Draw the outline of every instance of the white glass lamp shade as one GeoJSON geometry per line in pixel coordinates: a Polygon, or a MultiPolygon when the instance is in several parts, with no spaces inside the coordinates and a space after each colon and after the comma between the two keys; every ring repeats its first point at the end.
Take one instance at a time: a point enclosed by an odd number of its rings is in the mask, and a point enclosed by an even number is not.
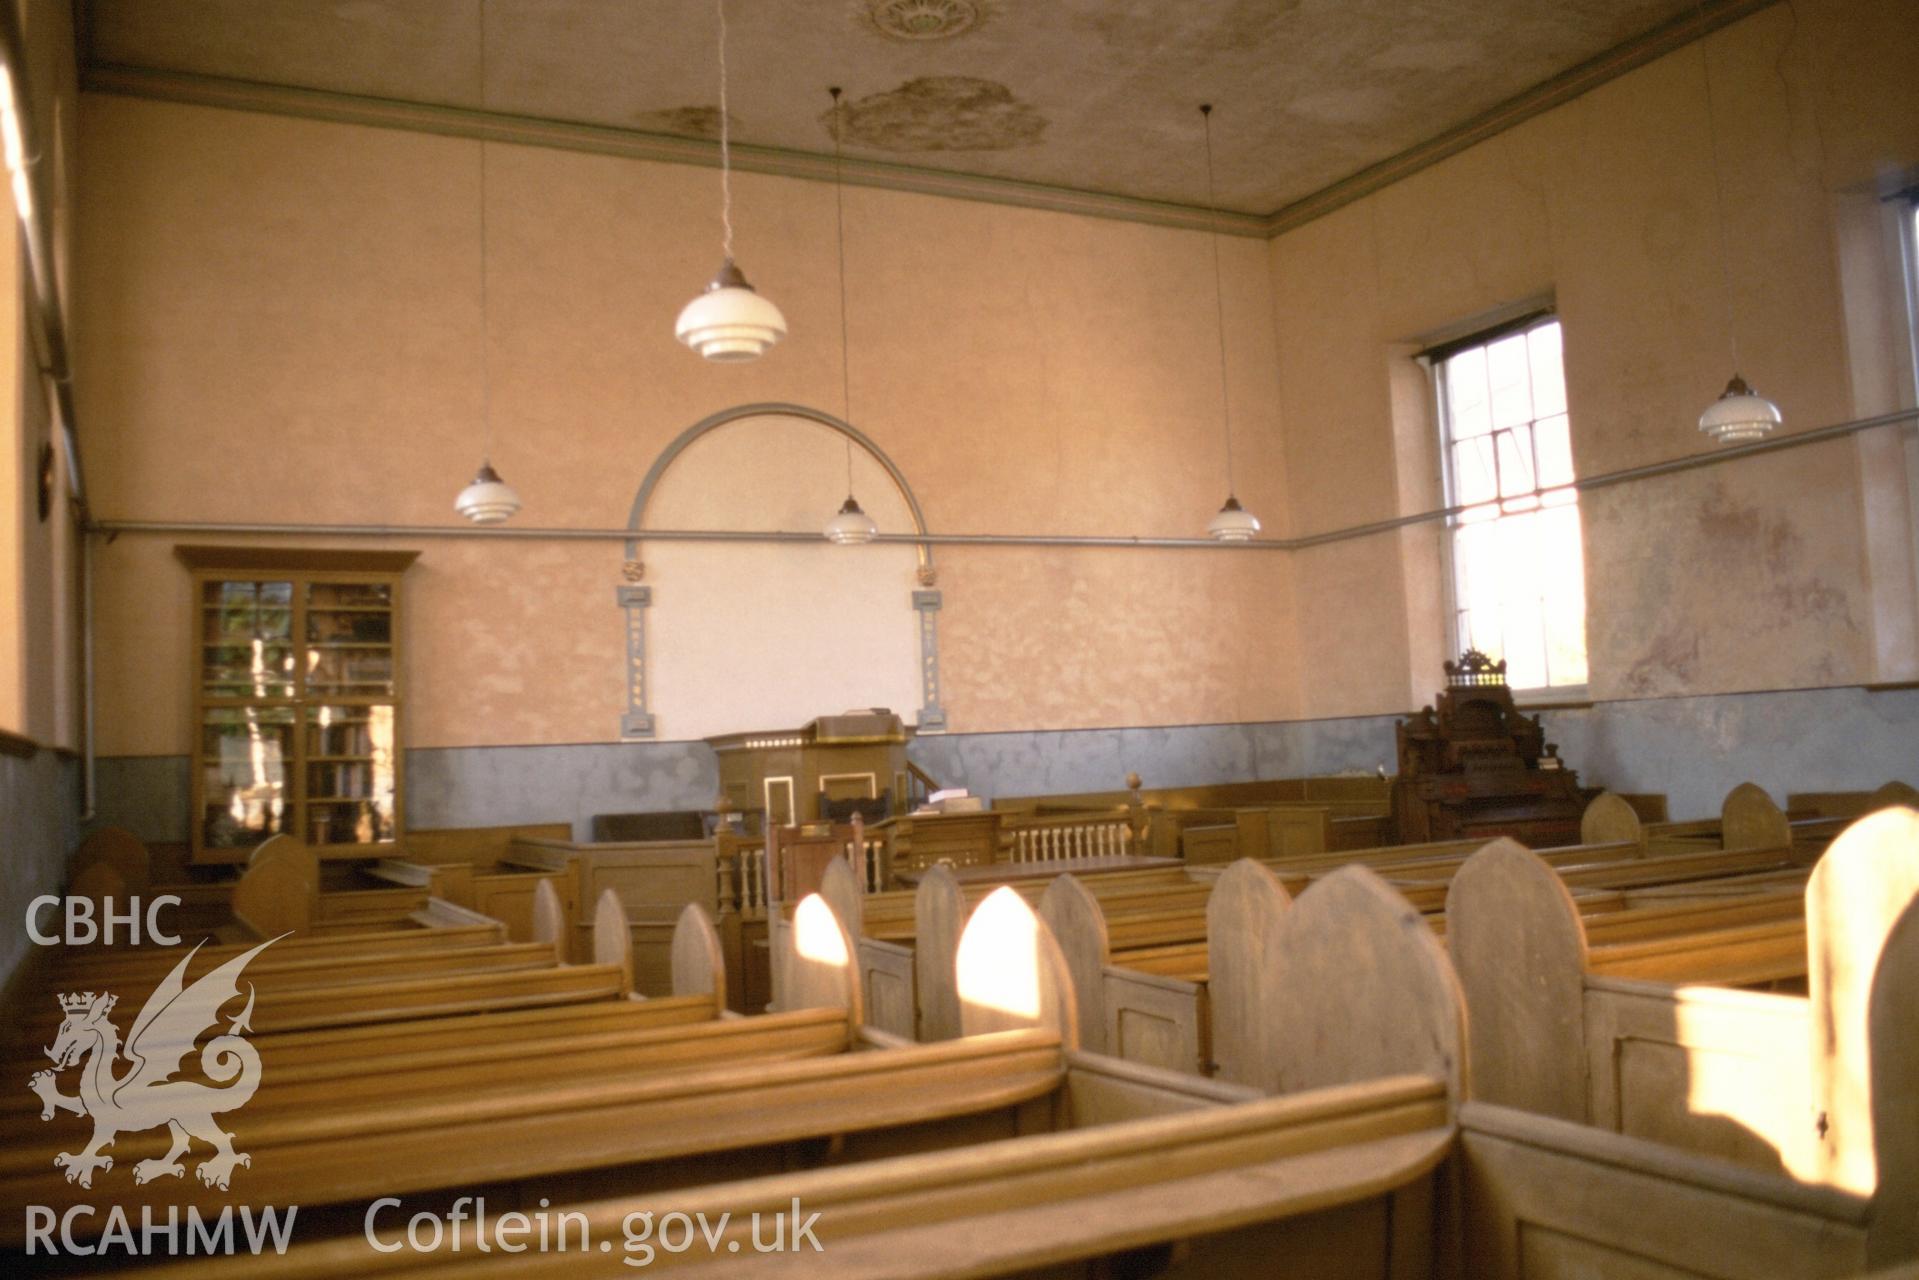
{"type": "Polygon", "coordinates": [[[877,525],[861,508],[854,497],[849,495],[844,504],[824,528],[824,537],[837,545],[853,545],[871,542],[878,536],[877,525]]]}
{"type": "Polygon", "coordinates": [[[475,524],[495,524],[504,522],[520,509],[521,503],[516,491],[502,479],[487,461],[482,465],[473,482],[459,493],[454,505],[457,512],[475,524]]]}
{"type": "Polygon", "coordinates": [[[755,291],[729,257],[702,293],[683,308],[676,323],[676,338],[708,360],[730,362],[754,359],[780,340],[788,329],[780,309],[755,291]]]}
{"type": "Polygon", "coordinates": [[[1735,374],[1720,397],[1712,403],[1700,417],[1699,429],[1719,443],[1730,444],[1749,442],[1763,438],[1782,425],[1782,414],[1773,402],[1752,390],[1741,377],[1735,374]]]}
{"type": "Polygon", "coordinates": [[[1230,495],[1208,526],[1207,532],[1210,537],[1221,542],[1248,542],[1262,529],[1259,520],[1240,505],[1236,497],[1230,495]]]}

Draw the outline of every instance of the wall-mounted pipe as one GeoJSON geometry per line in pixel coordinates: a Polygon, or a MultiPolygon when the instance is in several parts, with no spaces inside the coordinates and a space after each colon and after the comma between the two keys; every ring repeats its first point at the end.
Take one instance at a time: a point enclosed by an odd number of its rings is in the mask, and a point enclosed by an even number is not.
{"type": "Polygon", "coordinates": [[[33,101],[29,80],[27,48],[16,5],[0,5],[0,56],[11,84],[13,102],[9,106],[17,128],[22,159],[18,178],[24,183],[25,195],[16,198],[22,225],[21,236],[30,284],[32,326],[40,351],[41,372],[49,385],[62,443],[71,499],[84,517],[88,505],[71,388],[72,377],[65,331],[64,310],[59,296],[50,222],[45,211],[52,209],[36,161],[53,153],[28,105],[33,101]]]}
{"type": "MultiPolygon", "coordinates": [[[[20,220],[20,241],[27,270],[29,328],[37,349],[38,363],[62,448],[72,514],[84,532],[89,523],[88,493],[72,391],[72,376],[49,212],[53,207],[39,161],[55,153],[34,112],[27,43],[16,4],[0,4],[0,64],[4,66],[10,100],[0,106],[10,117],[16,136],[8,140],[14,201],[20,220]]],[[[95,693],[93,669],[92,568],[85,533],[78,539],[82,581],[79,617],[83,648],[80,697],[82,720],[82,823],[93,819],[96,805],[95,693]]]]}
{"type": "Polygon", "coordinates": [[[80,614],[82,657],[82,804],[81,823],[91,822],[96,815],[97,803],[96,702],[94,696],[95,664],[94,593],[94,554],[90,539],[83,535],[76,539],[80,568],[80,614]]]}
{"type": "MultiPolygon", "coordinates": [[[[123,520],[93,522],[89,529],[100,534],[159,534],[213,536],[361,537],[402,539],[457,538],[546,541],[624,541],[638,537],[649,541],[827,545],[819,532],[707,530],[635,530],[628,528],[484,528],[456,525],[273,524],[123,520]]],[[[1084,547],[1088,548],[1297,551],[1451,518],[1471,508],[1453,506],[1292,538],[1271,538],[1224,544],[1205,537],[1143,537],[1115,535],[925,534],[880,534],[875,545],[1084,547]]],[[[1582,478],[1567,487],[1584,492],[1727,463],[1842,438],[1864,431],[1919,421],[1919,409],[1908,409],[1582,478]]]]}

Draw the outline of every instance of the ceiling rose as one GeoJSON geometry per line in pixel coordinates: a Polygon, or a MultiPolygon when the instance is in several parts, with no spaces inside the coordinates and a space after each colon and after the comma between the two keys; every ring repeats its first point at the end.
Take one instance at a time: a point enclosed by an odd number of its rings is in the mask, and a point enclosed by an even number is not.
{"type": "Polygon", "coordinates": [[[919,41],[952,38],[972,28],[980,20],[979,8],[970,0],[875,0],[870,10],[873,23],[882,33],[902,39],[919,41]]]}

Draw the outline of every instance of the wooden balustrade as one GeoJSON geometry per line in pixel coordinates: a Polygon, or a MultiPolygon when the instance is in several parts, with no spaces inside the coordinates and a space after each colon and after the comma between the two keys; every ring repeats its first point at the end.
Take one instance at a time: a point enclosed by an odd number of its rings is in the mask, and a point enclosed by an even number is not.
{"type": "Polygon", "coordinates": [[[887,841],[882,837],[862,837],[861,841],[861,852],[857,859],[853,857],[853,849],[849,846],[849,858],[867,893],[880,893],[890,888],[890,863],[887,841]]]}
{"type": "Polygon", "coordinates": [[[1038,816],[1008,815],[1001,832],[1006,862],[1025,863],[1131,855],[1135,841],[1131,814],[1125,807],[1106,810],[1038,816]]]}
{"type": "Polygon", "coordinates": [[[716,849],[715,870],[717,881],[717,899],[722,912],[733,912],[743,917],[764,915],[767,905],[767,882],[764,844],[759,841],[730,836],[721,838],[716,849]]]}

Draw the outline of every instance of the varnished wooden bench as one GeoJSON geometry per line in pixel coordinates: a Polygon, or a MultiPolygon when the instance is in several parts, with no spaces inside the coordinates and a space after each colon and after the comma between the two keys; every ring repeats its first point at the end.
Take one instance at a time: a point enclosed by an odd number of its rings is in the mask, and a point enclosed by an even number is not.
{"type": "MultiPolygon", "coordinates": [[[[1067,955],[1089,1026],[1102,1028],[1092,1043],[1105,1053],[1173,1069],[1211,1074],[1233,1058],[1231,1021],[1242,1014],[1232,991],[1237,966],[1257,964],[1254,918],[1284,909],[1292,897],[1287,884],[1258,864],[1245,860],[1218,880],[1229,892],[1209,905],[1175,905],[1156,913],[1115,918],[1065,876],[1050,889],[1041,907],[1067,955]],[[1215,958],[1225,969],[1224,1016],[1216,1009],[1215,958]],[[1219,950],[1211,940],[1223,933],[1234,940],[1219,950]]],[[[1794,867],[1785,888],[1747,877],[1683,882],[1690,896],[1677,902],[1659,897],[1641,900],[1637,888],[1589,891],[1575,902],[1586,918],[1596,967],[1618,974],[1743,985],[1793,981],[1806,973],[1802,893],[1805,871],[1794,867]],[[1740,887],[1736,896],[1707,892],[1730,883],[1740,887]]],[[[1663,881],[1674,866],[1691,875],[1701,854],[1632,860],[1633,880],[1663,881]]],[[[1406,896],[1427,908],[1438,896],[1431,884],[1406,896]]],[[[1447,930],[1444,914],[1425,915],[1437,935],[1447,930]]],[[[1732,865],[1742,864],[1748,855],[1733,854],[1732,865]]],[[[1404,894],[1408,885],[1388,880],[1404,894]]]]}
{"type": "MultiPolygon", "coordinates": [[[[851,1134],[837,1149],[846,1166],[739,1178],[756,1167],[745,1160],[711,1184],[668,1191],[599,1183],[590,1197],[555,1203],[617,1248],[630,1214],[734,1214],[712,1251],[658,1252],[648,1263],[698,1277],[761,1273],[768,1262],[749,1253],[743,1216],[801,1205],[818,1213],[822,1251],[780,1258],[793,1275],[943,1277],[1039,1272],[1058,1275],[1425,1277],[1468,1275],[1503,1280],[1559,1273],[1841,1276],[1913,1253],[1912,1199],[1796,1185],[1635,1140],[1483,1103],[1450,1104],[1469,1079],[1457,985],[1422,923],[1376,878],[1358,870],[1329,878],[1301,900],[1272,937],[1274,970],[1295,976],[1265,993],[1304,1033],[1275,1048],[1275,1075],[1292,1093],[1224,1106],[1244,1094],[1179,1092],[1144,1070],[1083,1070],[1088,1057],[1066,1053],[1064,1104],[1076,1117],[1108,1122],[1080,1132],[1028,1132],[981,1144],[857,1161],[878,1152],[851,1134]]],[[[400,1249],[375,1257],[354,1226],[342,1239],[299,1243],[286,1257],[186,1264],[160,1273],[318,1277],[377,1270],[409,1276],[602,1276],[618,1262],[596,1251],[492,1253],[415,1252],[399,1237],[397,1217],[381,1240],[400,1249]]],[[[967,969],[968,1015],[1046,1004],[1000,974],[967,969]]],[[[1919,961],[1919,914],[1899,928],[1887,952],[1907,975],[1919,961]]],[[[1020,965],[1017,930],[989,927],[973,949],[1020,965]]],[[[1876,993],[1913,1017],[1919,982],[1876,993]]],[[[1911,1141],[1887,1154],[1910,1161],[1911,1141]]],[[[1911,1055],[1882,1069],[1909,1072],[1911,1055]]]]}
{"type": "MultiPolygon", "coordinates": [[[[535,1072],[546,1079],[669,1069],[718,1058],[801,1056],[833,1043],[832,1034],[809,1025],[783,1028],[718,1021],[723,1006],[725,977],[711,923],[697,907],[688,907],[680,926],[685,937],[675,951],[687,969],[675,975],[675,984],[687,994],[652,1002],[608,1002],[606,1008],[624,1016],[568,1020],[532,1016],[529,1012],[385,1024],[375,1036],[356,1023],[352,1034],[266,1031],[248,1036],[262,1062],[262,1077],[245,1107],[249,1118],[288,1108],[328,1109],[369,1080],[377,1080],[381,1097],[457,1096],[490,1083],[535,1072]]],[[[0,1146],[10,1147],[42,1139],[36,1123],[52,1118],[51,1108],[23,1092],[0,1097],[0,1146]]]]}
{"type": "MultiPolygon", "coordinates": [[[[725,1186],[664,1191],[655,1159],[622,1167],[615,1200],[578,1205],[599,1227],[612,1229],[631,1212],[705,1206],[741,1214],[773,1200],[821,1208],[827,1249],[810,1274],[862,1274],[873,1267],[936,1274],[1001,1270],[1111,1255],[1179,1239],[1214,1239],[1230,1250],[1260,1240],[1271,1223],[1297,1221],[1295,1236],[1319,1240],[1328,1259],[1341,1241],[1365,1240],[1362,1254],[1397,1254],[1403,1267],[1430,1263],[1436,1242],[1413,1223],[1430,1222],[1440,1164],[1454,1140],[1449,1115],[1463,1084],[1463,1024],[1455,985],[1430,944],[1385,1002],[1423,1012],[1385,1019],[1412,1034],[1380,1036],[1370,1023],[1352,1037],[1298,1043],[1285,1057],[1296,1096],[1261,1100],[1245,1090],[1134,1066],[1074,1050],[1073,992],[1045,928],[1016,894],[1002,890],[975,909],[958,949],[964,1038],[853,1058],[783,1065],[754,1074],[751,1122],[728,1101],[737,1085],[721,1071],[677,1078],[676,1087],[695,1091],[705,1123],[696,1136],[670,1119],[628,1131],[625,1154],[678,1162],[681,1143],[732,1144],[725,1186]],[[831,1150],[841,1167],[738,1182],[766,1165],[751,1154],[796,1133],[819,1133],[836,1134],[831,1150]],[[937,1245],[928,1253],[899,1247],[925,1230],[937,1245]]],[[[285,1260],[237,1260],[235,1272],[314,1276],[363,1270],[372,1261],[408,1272],[447,1264],[493,1272],[494,1259],[465,1255],[371,1254],[355,1220],[345,1239],[299,1245],[285,1260]]],[[[1293,943],[1299,971],[1334,976],[1350,924],[1309,910],[1293,943]]],[[[1333,1022],[1361,988],[1335,980],[1301,984],[1301,1019],[1333,1022]]],[[[498,1274],[570,1274],[607,1269],[605,1257],[520,1254],[498,1274]]]]}
{"type": "MultiPolygon", "coordinates": [[[[1191,879],[1179,864],[1140,868],[1118,860],[1094,859],[1085,861],[1006,864],[989,877],[976,868],[963,880],[947,867],[935,866],[917,874],[919,883],[912,892],[867,893],[858,875],[838,861],[826,869],[821,890],[842,920],[859,922],[853,929],[869,1024],[907,1039],[938,1040],[960,1034],[950,975],[960,927],[968,912],[1000,886],[1008,886],[1030,902],[1037,902],[1050,882],[1065,870],[1081,873],[1094,892],[1119,901],[1193,889],[1191,879]]],[[[785,912],[775,903],[774,933],[785,912]]]]}
{"type": "MultiPolygon", "coordinates": [[[[1452,954],[1468,994],[1477,1074],[1477,1097],[1871,1193],[1871,1087],[1881,1046],[1913,1042],[1915,1025],[1878,1025],[1867,1012],[1874,981],[1900,982],[1885,956],[1898,919],[1919,897],[1919,811],[1887,809],[1851,824],[1814,869],[1805,890],[1803,923],[1792,939],[1808,956],[1809,996],[1757,993],[1646,979],[1640,962],[1665,958],[1630,945],[1594,945],[1560,878],[1528,852],[1505,841],[1481,851],[1454,881],[1448,914],[1452,954]]],[[[1752,941],[1742,929],[1692,934],[1688,944],[1701,948],[1752,941]]],[[[1914,1093],[1913,1077],[1898,1084],[1907,1099],[1914,1093]]]]}
{"type": "MultiPolygon", "coordinates": [[[[698,1128],[706,1111],[660,1080],[714,1067],[742,1097],[750,1081],[790,1060],[845,1052],[861,1043],[859,1000],[843,935],[824,902],[801,905],[791,966],[796,1000],[807,1007],[768,1019],[731,1019],[617,1035],[609,1046],[603,1027],[571,1040],[579,1062],[549,1060],[568,1046],[552,1027],[486,1047],[499,1021],[467,1023],[477,1034],[446,1041],[444,1027],[402,1022],[380,1037],[366,1036],[367,1024],[387,1015],[404,983],[388,986],[380,1010],[353,1023],[354,1034],[279,1040],[302,1022],[255,1009],[260,1025],[279,1028],[256,1044],[263,1075],[278,1066],[282,1049],[292,1046],[286,1082],[256,1092],[235,1117],[254,1163],[243,1176],[263,1194],[310,1205],[377,1193],[391,1181],[419,1189],[505,1165],[529,1174],[599,1167],[611,1145],[631,1138],[630,1122],[658,1137],[661,1126],[678,1125],[679,1141],[698,1128]],[[508,1142],[505,1151],[487,1156],[496,1140],[508,1142]],[[421,1048],[421,1037],[436,1037],[434,1048],[421,1048]],[[277,1175],[254,1178],[269,1166],[277,1175]]],[[[0,1186],[32,1203],[66,1206],[89,1190],[61,1180],[52,1156],[79,1136],[57,1132],[0,1153],[0,1186]]],[[[696,967],[685,984],[709,988],[701,994],[708,1016],[724,1006],[712,928],[695,907],[681,921],[694,935],[675,950],[696,967]]],[[[138,1183],[120,1203],[217,1206],[220,1189],[179,1177],[138,1183]]],[[[112,1152],[120,1165],[165,1152],[164,1135],[147,1132],[120,1135],[112,1152]]],[[[552,972],[595,974],[615,966],[569,966],[552,972]]]]}

